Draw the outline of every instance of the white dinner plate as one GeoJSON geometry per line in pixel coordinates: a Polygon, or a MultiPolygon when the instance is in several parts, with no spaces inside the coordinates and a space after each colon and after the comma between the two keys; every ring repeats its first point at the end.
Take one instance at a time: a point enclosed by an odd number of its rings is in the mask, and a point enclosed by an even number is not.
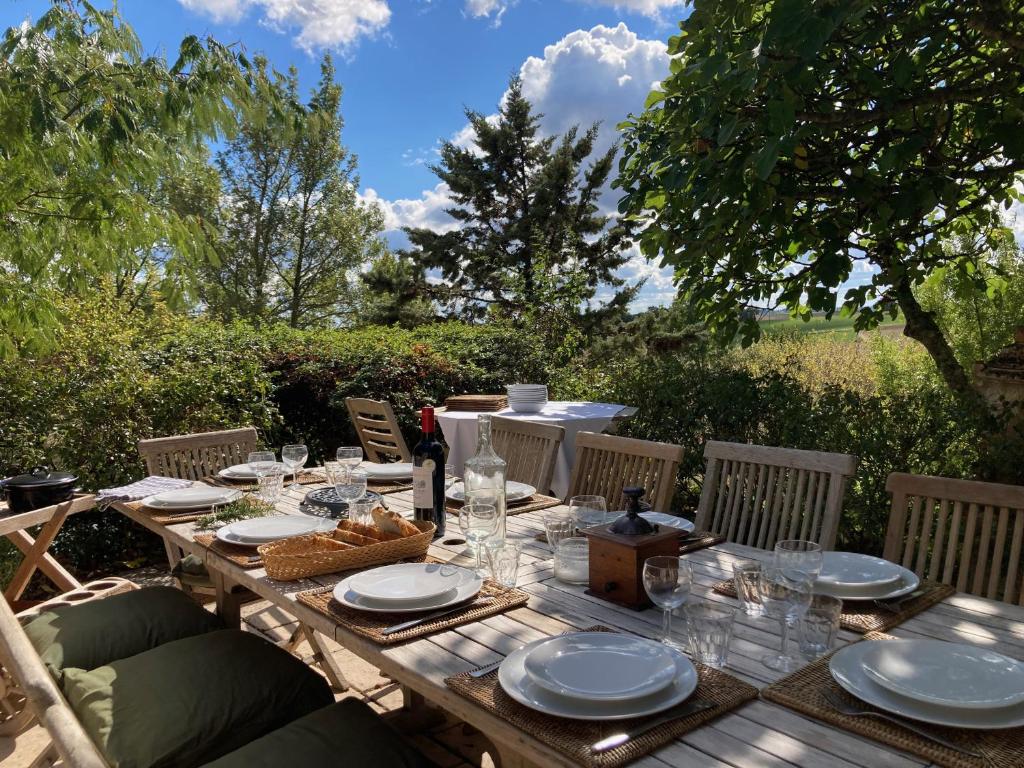
{"type": "Polygon", "coordinates": [[[412,478],[413,473],[413,464],[409,462],[383,463],[379,463],[364,461],[358,467],[366,473],[369,480],[400,480],[412,478]]]}
{"type": "MultiPolygon", "coordinates": [[[[506,503],[513,503],[531,498],[537,492],[536,488],[530,485],[513,481],[506,481],[505,487],[506,493],[506,503]]],[[[465,490],[463,482],[456,482],[446,490],[446,497],[450,500],[458,502],[465,502],[465,490]]]]}
{"type": "MultiPolygon", "coordinates": [[[[250,464],[243,464],[233,465],[219,471],[218,475],[225,478],[233,480],[257,480],[257,474],[250,464]]],[[[274,465],[278,471],[287,475],[292,474],[286,465],[276,461],[274,465]]]]}
{"type": "Polygon", "coordinates": [[[403,604],[428,600],[450,592],[465,580],[467,571],[458,567],[433,563],[401,563],[375,568],[356,574],[349,579],[349,589],[362,597],[383,603],[399,602],[403,604]]]}
{"type": "Polygon", "coordinates": [[[256,546],[260,544],[319,531],[333,531],[337,525],[336,520],[302,515],[277,515],[236,521],[218,529],[218,537],[231,543],[256,546]],[[226,538],[221,537],[222,532],[226,538]]]}
{"type": "Polygon", "coordinates": [[[640,516],[652,523],[663,526],[674,527],[686,532],[692,532],[695,528],[694,523],[683,518],[663,513],[653,512],[641,512],[640,516]]]}
{"type": "Polygon", "coordinates": [[[676,667],[675,678],[669,685],[650,695],[622,701],[606,701],[571,698],[556,694],[534,683],[524,666],[524,660],[535,647],[548,639],[546,638],[529,644],[513,652],[504,660],[499,668],[499,682],[507,694],[525,706],[553,716],[584,720],[603,721],[619,720],[644,716],[660,712],[678,704],[691,696],[698,684],[698,675],[693,665],[681,651],[665,646],[673,656],[676,667]]]}
{"type": "Polygon", "coordinates": [[[480,591],[483,581],[482,577],[472,571],[459,568],[463,573],[463,580],[454,590],[415,604],[405,603],[400,605],[377,601],[362,596],[349,588],[352,577],[345,578],[334,587],[333,596],[342,605],[359,610],[378,613],[407,613],[439,609],[456,605],[474,598],[480,591]]]}
{"type": "Polygon", "coordinates": [[[676,662],[666,645],[639,637],[611,632],[581,632],[549,638],[537,645],[526,655],[523,664],[533,683],[554,693],[567,697],[608,701],[634,699],[652,694],[672,683],[676,675],[676,662]]]}
{"type": "Polygon", "coordinates": [[[510,401],[509,408],[513,411],[519,413],[541,413],[548,402],[545,401],[533,403],[529,403],[510,401]]]}
{"type": "Polygon", "coordinates": [[[231,489],[210,486],[203,483],[196,483],[186,488],[167,491],[147,497],[142,500],[142,505],[156,509],[178,510],[183,511],[208,508],[214,505],[230,503],[242,495],[239,491],[231,489]]]}
{"type": "Polygon", "coordinates": [[[1024,702],[1024,663],[981,647],[934,640],[894,640],[876,644],[864,657],[864,671],[876,683],[898,694],[916,700],[945,707],[984,710],[1010,706],[1024,702]]]}
{"type": "Polygon", "coordinates": [[[893,599],[911,593],[919,587],[920,583],[919,577],[908,569],[900,567],[901,576],[897,582],[890,584],[885,584],[872,587],[850,588],[816,582],[814,586],[814,594],[822,594],[836,597],[843,600],[882,600],[893,599]]]}
{"type": "Polygon", "coordinates": [[[865,656],[873,651],[874,644],[894,642],[890,640],[872,641],[865,640],[846,646],[835,653],[830,660],[830,672],[837,683],[854,696],[871,705],[900,716],[944,726],[983,730],[992,730],[1024,726],[1024,703],[998,709],[955,709],[910,699],[875,683],[864,671],[865,656]]]}
{"type": "Polygon", "coordinates": [[[821,571],[816,581],[818,585],[828,585],[844,589],[869,589],[897,583],[901,577],[901,567],[892,562],[868,555],[848,552],[827,551],[823,553],[823,559],[821,571]]]}

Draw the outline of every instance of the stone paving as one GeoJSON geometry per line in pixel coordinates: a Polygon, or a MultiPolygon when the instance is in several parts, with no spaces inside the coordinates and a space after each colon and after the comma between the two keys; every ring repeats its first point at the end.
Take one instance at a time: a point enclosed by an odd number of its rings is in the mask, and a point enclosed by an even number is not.
{"type": "MultiPolygon", "coordinates": [[[[377,711],[384,715],[424,753],[441,768],[467,768],[471,766],[494,768],[495,764],[488,753],[489,743],[481,733],[439,710],[433,710],[426,714],[402,711],[403,693],[395,683],[382,675],[377,669],[325,637],[325,651],[331,653],[351,689],[337,695],[339,699],[353,696],[367,702],[377,711]]],[[[288,641],[298,624],[294,618],[266,601],[256,601],[242,607],[243,628],[277,643],[288,641]]],[[[0,738],[0,764],[5,768],[28,768],[47,743],[45,732],[38,725],[15,738],[0,738]]],[[[144,585],[167,584],[173,583],[166,569],[148,568],[119,575],[144,585]]],[[[295,650],[295,654],[311,665],[315,664],[310,647],[304,640],[295,650]]]]}

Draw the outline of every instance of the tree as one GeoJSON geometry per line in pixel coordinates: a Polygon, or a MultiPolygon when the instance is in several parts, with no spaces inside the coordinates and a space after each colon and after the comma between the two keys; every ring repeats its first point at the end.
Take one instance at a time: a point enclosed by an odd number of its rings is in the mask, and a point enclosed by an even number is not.
{"type": "Polygon", "coordinates": [[[336,72],[328,55],[321,64],[321,78],[307,105],[298,103],[295,70],[284,77],[268,72],[265,60],[258,59],[254,94],[265,90],[275,95],[271,102],[288,105],[280,111],[269,110],[263,119],[246,125],[216,158],[223,180],[221,234],[217,246],[219,262],[208,269],[203,297],[211,311],[222,316],[237,316],[256,322],[282,321],[299,328],[338,322],[353,311],[352,276],[360,266],[383,253],[383,215],[377,207],[360,202],[357,193],[356,159],[341,143],[341,88],[334,81],[336,72]]]}
{"type": "Polygon", "coordinates": [[[97,277],[112,278],[136,262],[139,252],[160,247],[166,254],[158,277],[162,287],[171,289],[188,283],[197,264],[209,255],[207,228],[202,220],[165,205],[158,188],[185,157],[195,157],[206,141],[233,130],[240,114],[244,115],[248,98],[248,63],[243,55],[211,39],[185,38],[173,63],[158,57],[144,57],[136,35],[114,10],[98,11],[87,3],[55,2],[35,23],[7,29],[0,44],[0,323],[0,356],[48,346],[61,317],[54,297],[61,292],[89,291],[97,277]]]}
{"type": "Polygon", "coordinates": [[[396,325],[406,328],[411,328],[434,320],[434,309],[426,296],[427,286],[423,270],[407,258],[387,253],[374,260],[360,276],[363,294],[358,315],[361,324],[372,325],[396,325]]]}
{"type": "Polygon", "coordinates": [[[960,236],[944,245],[951,263],[935,270],[925,282],[915,288],[915,295],[924,309],[932,313],[962,365],[970,371],[975,362],[986,361],[1007,345],[1013,343],[1015,329],[1024,325],[1024,251],[1009,233],[991,249],[984,238],[960,236]]]}
{"type": "Polygon", "coordinates": [[[744,307],[783,305],[807,319],[814,310],[831,316],[839,304],[856,316],[857,329],[868,329],[902,311],[906,334],[924,345],[951,389],[978,403],[968,376],[931,313],[922,308],[913,290],[935,269],[951,262],[941,243],[958,233],[974,233],[993,240],[1000,236],[999,206],[1017,197],[1013,183],[1024,166],[1024,15],[1017,0],[846,0],[697,0],[679,35],[670,39],[671,73],[649,97],[644,113],[627,121],[618,184],[625,192],[619,210],[648,225],[641,237],[643,253],[675,267],[677,281],[712,327],[751,342],[760,334],[755,318],[741,314],[744,307]],[[869,284],[838,295],[837,288],[859,266],[873,273],[869,284]]]}
{"type": "MultiPolygon", "coordinates": [[[[539,115],[534,115],[517,78],[513,78],[495,120],[472,110],[465,111],[474,135],[474,146],[464,148],[446,140],[441,146],[441,162],[430,169],[448,185],[454,205],[446,211],[459,226],[446,232],[414,227],[405,229],[412,246],[406,253],[425,269],[440,269],[442,281],[431,287],[431,296],[450,311],[475,319],[492,307],[516,318],[540,299],[538,273],[567,286],[582,277],[585,289],[582,300],[592,300],[601,286],[620,288],[625,283],[614,271],[628,260],[625,251],[631,244],[629,229],[599,212],[597,201],[612,169],[617,148],[613,147],[583,168],[584,161],[592,154],[599,127],[595,125],[581,135],[576,126],[560,137],[538,138],[539,115]]],[[[617,308],[626,304],[640,286],[618,290],[611,303],[617,308]]]]}

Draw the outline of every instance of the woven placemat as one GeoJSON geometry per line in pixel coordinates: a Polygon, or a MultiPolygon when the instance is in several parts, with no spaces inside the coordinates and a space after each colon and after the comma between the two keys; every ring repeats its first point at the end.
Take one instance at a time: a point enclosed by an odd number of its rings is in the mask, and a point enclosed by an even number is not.
{"type": "Polygon", "coordinates": [[[207,509],[190,511],[186,513],[171,515],[163,514],[162,511],[151,508],[144,505],[140,502],[122,502],[127,506],[147,516],[155,523],[162,525],[172,525],[197,521],[202,516],[210,514],[211,510],[207,509]]]}
{"type": "MultiPolygon", "coordinates": [[[[922,593],[899,604],[898,608],[883,608],[870,601],[844,601],[841,617],[841,627],[850,631],[863,634],[870,632],[883,632],[898,625],[944,600],[956,591],[952,586],[922,579],[918,590],[922,593]]],[[[714,585],[713,590],[720,594],[735,598],[737,594],[733,580],[725,580],[714,585]]]]}
{"type": "MultiPolygon", "coordinates": [[[[757,698],[758,692],[756,688],[722,671],[698,663],[699,686],[689,700],[703,699],[714,702],[715,706],[661,725],[607,752],[596,754],[591,753],[591,746],[602,739],[641,725],[651,717],[608,722],[583,721],[546,715],[519,704],[506,694],[499,683],[497,670],[479,678],[474,678],[467,672],[445,679],[446,684],[456,692],[587,768],[612,768],[632,762],[748,701],[757,698]]],[[[618,631],[602,626],[593,626],[584,631],[618,631]]]]}
{"type": "MultiPolygon", "coordinates": [[[[459,625],[480,620],[526,604],[529,598],[526,593],[514,588],[506,587],[487,579],[484,583],[478,596],[463,609],[409,629],[388,635],[381,634],[381,630],[398,623],[416,618],[416,614],[402,613],[368,613],[346,607],[332,598],[333,587],[327,587],[304,591],[297,595],[298,600],[329,618],[346,629],[369,639],[381,645],[389,645],[405,642],[446,630],[459,625]],[[482,602],[482,598],[492,598],[486,602],[482,602]]],[[[350,571],[341,575],[348,576],[357,571],[350,571]]]]}
{"type": "Polygon", "coordinates": [[[251,569],[263,567],[263,561],[255,549],[227,544],[218,539],[212,534],[194,534],[194,541],[198,543],[226,559],[245,569],[251,569]]]}
{"type": "MultiPolygon", "coordinates": [[[[544,495],[539,493],[533,495],[527,500],[522,503],[506,504],[506,516],[512,516],[545,509],[562,504],[561,500],[557,498],[544,495]]],[[[463,504],[449,500],[446,507],[448,512],[457,516],[463,504]]]]}
{"type": "MultiPolygon", "coordinates": [[[[249,480],[233,480],[219,476],[212,476],[204,479],[206,483],[242,491],[251,491],[258,489],[258,484],[249,480]]],[[[300,485],[324,484],[328,481],[325,472],[321,469],[312,468],[308,470],[304,470],[299,473],[297,481],[300,485]]],[[[293,483],[290,475],[285,475],[285,488],[293,483]]]]}
{"type": "MultiPolygon", "coordinates": [[[[763,698],[856,734],[866,737],[949,768],[1024,768],[1024,727],[991,731],[960,729],[914,723],[965,749],[981,753],[985,758],[979,758],[961,753],[917,735],[893,723],[870,717],[843,715],[832,708],[824,697],[824,691],[831,691],[850,703],[874,711],[882,712],[846,693],[834,680],[829,670],[829,660],[833,654],[829,654],[766,687],[761,694],[763,698]]],[[[873,631],[865,636],[864,640],[891,640],[892,636],[873,631]]]]}
{"type": "Polygon", "coordinates": [[[368,481],[367,485],[367,489],[381,494],[386,494],[409,490],[413,488],[412,483],[377,482],[368,481]]]}

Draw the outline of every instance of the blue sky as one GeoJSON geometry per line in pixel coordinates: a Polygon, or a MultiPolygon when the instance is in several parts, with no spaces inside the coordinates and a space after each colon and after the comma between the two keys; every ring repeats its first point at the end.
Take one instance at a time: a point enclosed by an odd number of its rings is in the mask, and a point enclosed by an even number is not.
{"type": "MultiPolygon", "coordinates": [[[[615,141],[614,125],[632,111],[639,111],[650,88],[668,70],[664,42],[688,11],[681,0],[122,0],[118,6],[149,52],[174,56],[179,41],[187,34],[211,35],[223,42],[238,42],[250,53],[263,53],[278,70],[295,65],[304,92],[317,83],[321,53],[328,50],[335,58],[338,80],[343,86],[344,143],[359,156],[362,195],[384,207],[392,244],[402,244],[401,225],[446,227],[446,190],[429,170],[439,139],[465,140],[464,106],[488,113],[495,111],[511,75],[522,75],[526,94],[545,115],[541,130],[557,134],[575,123],[603,122],[601,147],[615,141]]],[[[673,294],[669,275],[636,256],[622,274],[629,279],[649,278],[638,306],[667,303],[673,294]]],[[[49,5],[43,0],[7,0],[0,15],[4,28],[36,17],[49,5]]],[[[609,210],[615,209],[616,196],[610,190],[601,202],[609,210]]]]}

